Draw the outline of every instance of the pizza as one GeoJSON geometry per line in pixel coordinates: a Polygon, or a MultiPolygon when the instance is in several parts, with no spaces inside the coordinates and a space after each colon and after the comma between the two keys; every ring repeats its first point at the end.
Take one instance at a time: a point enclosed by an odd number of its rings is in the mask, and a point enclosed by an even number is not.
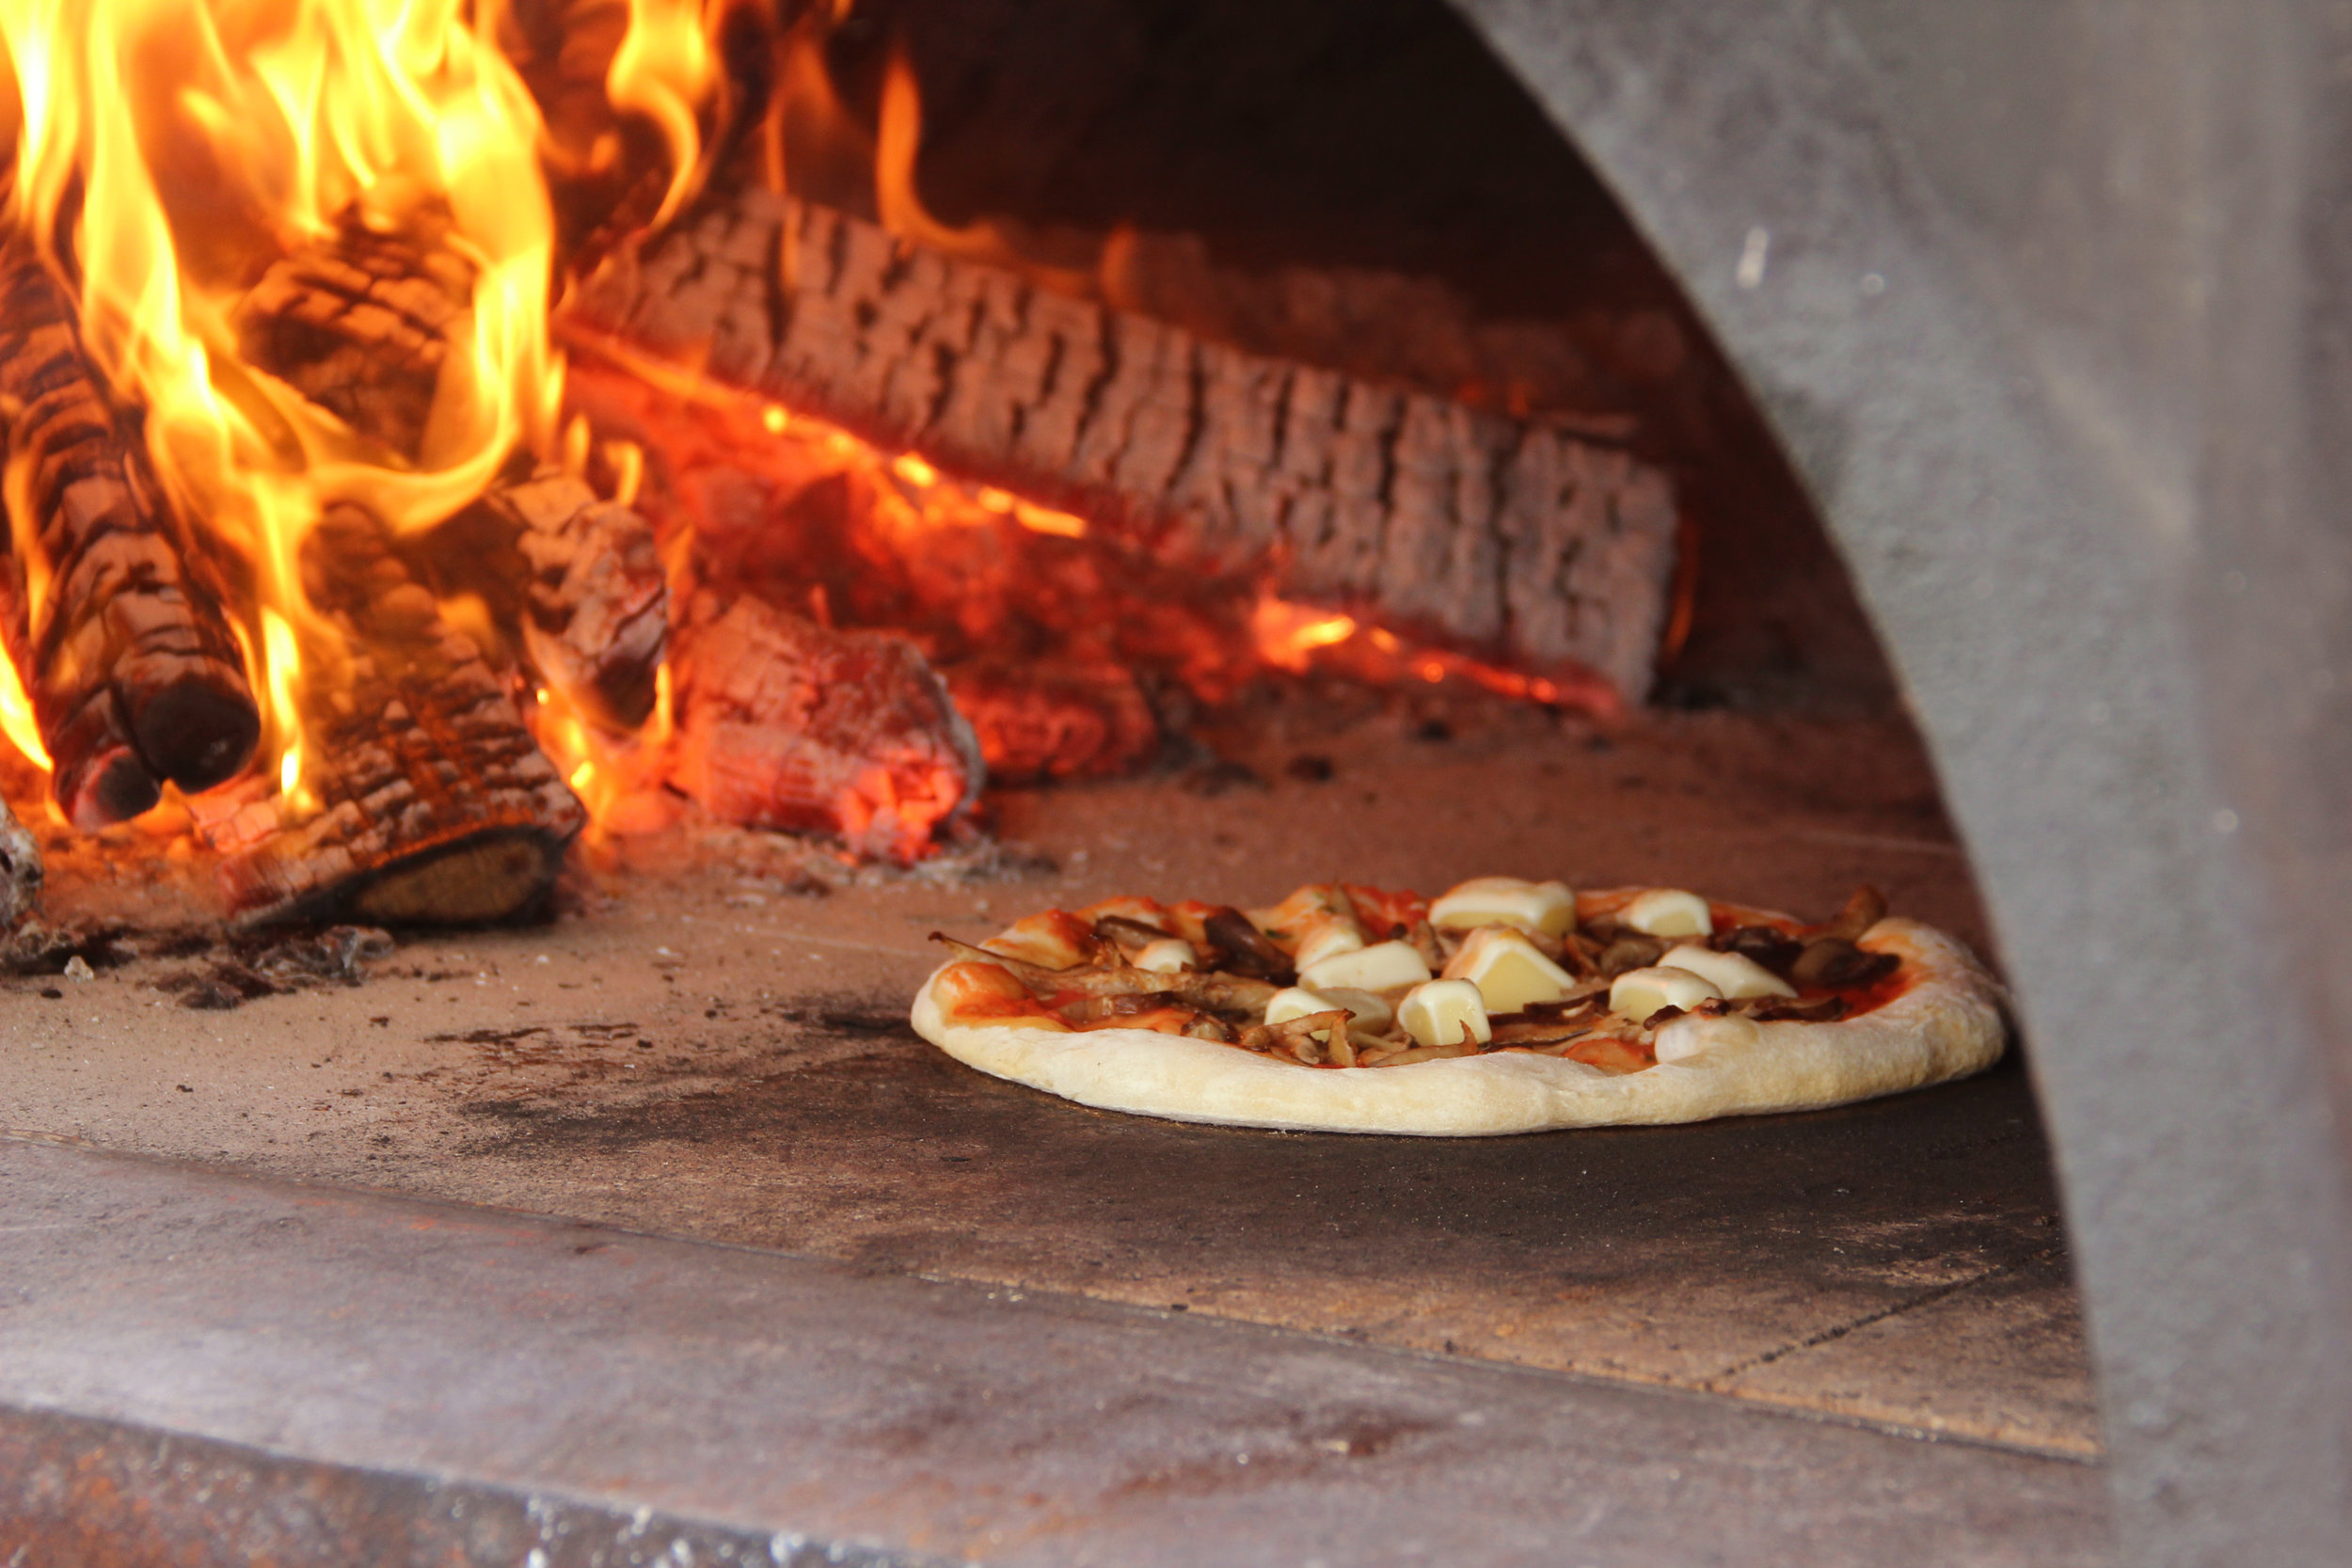
{"type": "Polygon", "coordinates": [[[1474,1136],[1581,1126],[1676,1122],[1830,1106],[1969,1075],[1995,1062],[2008,1037],[2000,988],[1961,943],[1923,924],[1888,915],[1883,896],[1865,886],[1834,917],[1817,924],[1659,886],[1577,893],[1560,882],[1482,876],[1434,897],[1346,883],[1310,884],[1265,910],[1130,897],[1031,915],[977,945],[933,934],[954,953],[921,988],[912,1016],[921,1036],[975,1069],[1095,1107],[1184,1120],[1277,1129],[1474,1136]]]}

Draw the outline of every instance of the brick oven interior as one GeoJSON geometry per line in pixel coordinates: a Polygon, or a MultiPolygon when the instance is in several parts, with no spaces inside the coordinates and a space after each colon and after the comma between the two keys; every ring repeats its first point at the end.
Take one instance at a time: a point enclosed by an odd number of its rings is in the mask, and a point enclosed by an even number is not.
{"type": "MultiPolygon", "coordinates": [[[[2064,1228],[2022,1041],[1984,1077],[1827,1113],[1468,1141],[1278,1133],[1165,1123],[1089,1110],[967,1071],[914,1036],[905,1013],[942,932],[976,941],[1022,912],[1136,891],[1254,903],[1328,877],[1432,890],[1489,871],[1695,887],[1761,906],[1826,912],[1860,881],[2000,961],[1922,738],[1821,523],[1707,329],[1602,184],[1462,21],[1438,0],[1342,5],[1107,0],[862,0],[738,79],[749,100],[818,62],[846,119],[741,136],[666,242],[714,231],[779,155],[795,202],[890,230],[868,146],[896,58],[921,87],[919,199],[937,251],[989,219],[1043,290],[1122,250],[1116,303],[1208,342],[1580,435],[1671,480],[1679,554],[1652,683],[1618,712],[1572,691],[1546,703],[1464,672],[1534,668],[1465,641],[1431,678],[1318,658],[1201,692],[1139,661],[1152,737],[1070,768],[1000,767],[971,821],[907,865],[722,816],[676,788],[572,844],[548,898],[521,921],[446,927],[363,917],[256,926],[228,918],[200,806],[84,832],[63,824],[22,762],[4,783],[47,861],[43,903],[0,980],[0,1255],[22,1293],[1,1304],[0,1561],[65,1562],[100,1542],[140,1562],[194,1541],[318,1554],[385,1541],[456,1561],[877,1560],[1519,1560],[1575,1535],[1615,1561],[1679,1561],[1707,1541],[1834,1562],[1963,1542],[1978,1561],[2103,1560],[2102,1440],[2064,1228]]],[[[698,404],[612,347],[627,318],[584,289],[569,341],[598,428],[643,440],[652,486],[709,530],[730,494],[770,497],[748,529],[778,526],[755,386],[698,404]]],[[[856,620],[838,580],[787,564],[770,578],[856,620]]]]}

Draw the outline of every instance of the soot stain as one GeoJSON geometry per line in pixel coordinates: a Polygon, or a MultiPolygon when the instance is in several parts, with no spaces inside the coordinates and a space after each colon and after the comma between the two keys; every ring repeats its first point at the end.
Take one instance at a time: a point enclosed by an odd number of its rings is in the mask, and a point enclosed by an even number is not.
{"type": "Polygon", "coordinates": [[[644,1054],[656,1048],[638,1022],[608,1022],[478,1030],[430,1037],[474,1045],[499,1066],[565,1066],[575,1069],[569,1082],[524,1094],[478,1098],[462,1104],[459,1113],[486,1131],[466,1152],[488,1155],[522,1140],[535,1152],[625,1153],[659,1141],[703,1142],[716,1136],[748,1135],[746,1106],[756,1103],[747,1119],[761,1125],[772,1120],[769,1101],[791,1098],[790,1085],[806,1083],[812,1069],[777,1068],[775,1061],[809,1045],[899,1040],[910,1053],[932,1052],[913,1030],[902,1008],[877,999],[852,998],[777,1009],[771,1015],[791,1026],[781,1049],[734,1062],[706,1063],[690,1053],[706,1048],[701,1042],[679,1042],[660,1058],[644,1054]],[[730,1077],[726,1086],[622,1103],[567,1099],[568,1091],[624,1079],[632,1089],[655,1088],[686,1078],[707,1078],[715,1072],[730,1077]],[[601,1055],[599,1052],[622,1047],[622,1057],[601,1055]]]}

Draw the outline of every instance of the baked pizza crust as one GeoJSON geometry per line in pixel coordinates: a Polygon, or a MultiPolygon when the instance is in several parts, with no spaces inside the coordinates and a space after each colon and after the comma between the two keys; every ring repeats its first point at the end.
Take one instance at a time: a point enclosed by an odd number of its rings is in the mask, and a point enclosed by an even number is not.
{"type": "Polygon", "coordinates": [[[1500,1134],[1586,1126],[1674,1123],[1832,1106],[1963,1077],[1989,1068],[2003,1053],[2006,1032],[1998,986],[1960,944],[1923,924],[1889,917],[1870,927],[1858,945],[1898,955],[1914,982],[1901,995],[1871,1012],[1829,1023],[1688,1016],[1661,1026],[1658,1038],[1681,1059],[1618,1075],[1569,1059],[1515,1051],[1384,1068],[1318,1069],[1284,1063],[1228,1045],[1141,1029],[1069,1032],[1003,1024],[958,1024],[947,1022],[928,980],[913,1006],[913,1025],[927,1039],[978,1070],[1095,1107],[1187,1121],[1276,1129],[1440,1136],[1500,1134]]]}

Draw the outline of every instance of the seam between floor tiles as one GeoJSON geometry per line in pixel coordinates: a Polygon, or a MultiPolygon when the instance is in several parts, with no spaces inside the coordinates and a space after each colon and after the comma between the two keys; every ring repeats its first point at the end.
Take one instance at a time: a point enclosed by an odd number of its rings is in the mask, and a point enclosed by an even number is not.
{"type": "Polygon", "coordinates": [[[1712,1391],[1732,1392],[1724,1386],[1729,1380],[1797,1354],[1836,1341],[1864,1328],[1939,1302],[1989,1281],[2017,1271],[2036,1258],[1994,1265],[1974,1275],[1932,1288],[1803,1338],[1735,1363],[1700,1381],[1696,1386],[1712,1391]]]}

